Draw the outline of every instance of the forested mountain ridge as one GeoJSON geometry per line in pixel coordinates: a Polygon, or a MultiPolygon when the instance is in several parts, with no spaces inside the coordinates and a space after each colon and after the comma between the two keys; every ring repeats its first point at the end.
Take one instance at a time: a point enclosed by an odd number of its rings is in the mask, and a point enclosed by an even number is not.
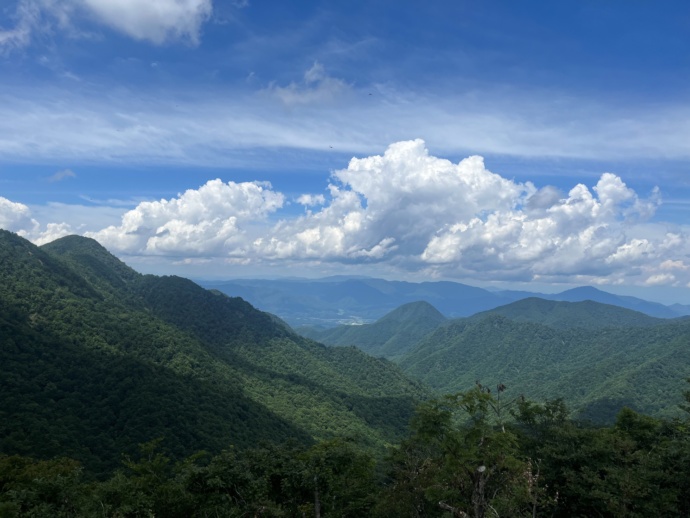
{"type": "Polygon", "coordinates": [[[489,312],[474,318],[457,319],[441,326],[425,338],[398,362],[405,372],[422,380],[440,392],[451,392],[471,388],[476,380],[497,380],[530,398],[543,399],[562,397],[582,416],[609,423],[624,405],[654,415],[675,415],[690,361],[690,320],[679,319],[642,327],[595,328],[553,326],[527,321],[517,321],[495,313],[489,312]]]}
{"type": "Polygon", "coordinates": [[[382,356],[392,360],[405,354],[422,338],[446,321],[445,317],[429,303],[421,301],[405,304],[384,316],[372,324],[354,325],[343,325],[333,328],[322,330],[305,328],[298,331],[302,334],[328,345],[353,345],[374,356],[382,356]]]}
{"type": "Polygon", "coordinates": [[[231,444],[245,447],[263,439],[283,440],[291,437],[303,442],[337,436],[358,436],[371,445],[381,445],[402,434],[416,401],[426,393],[422,386],[409,381],[393,364],[367,356],[352,348],[327,348],[296,335],[275,317],[258,311],[245,301],[210,292],[185,279],[139,275],[91,239],[69,236],[40,248],[9,232],[0,231],[0,372],[4,381],[0,401],[0,452],[42,455],[70,455],[100,473],[118,465],[120,453],[131,451],[138,444],[165,435],[165,446],[178,457],[200,449],[216,451],[231,444]]]}
{"type": "Polygon", "coordinates": [[[572,302],[548,300],[535,297],[531,297],[473,315],[471,320],[480,320],[489,315],[500,315],[517,322],[533,322],[561,329],[573,328],[590,329],[588,330],[611,328],[644,327],[661,324],[669,321],[660,318],[656,318],[639,312],[613,305],[600,303],[589,300],[572,302]]]}

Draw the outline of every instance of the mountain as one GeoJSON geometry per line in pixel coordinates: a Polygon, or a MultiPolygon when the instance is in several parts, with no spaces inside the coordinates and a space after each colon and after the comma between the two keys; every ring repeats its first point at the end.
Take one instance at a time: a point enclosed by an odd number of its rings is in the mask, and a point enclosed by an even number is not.
{"type": "MultiPolygon", "coordinates": [[[[422,380],[440,392],[451,392],[470,389],[477,380],[489,385],[504,383],[513,397],[523,394],[529,398],[539,400],[562,397],[582,416],[600,421],[611,421],[622,405],[655,415],[675,415],[690,364],[690,320],[679,319],[646,326],[602,327],[598,318],[574,319],[562,316],[565,306],[557,304],[552,306],[553,315],[543,309],[548,306],[536,301],[529,301],[520,306],[487,313],[472,318],[456,319],[440,327],[426,337],[398,362],[405,372],[422,380]],[[554,325],[533,322],[537,317],[554,325]],[[586,322],[584,327],[572,325],[576,321],[586,322]]],[[[592,306],[609,312],[610,307],[592,306]]]]}
{"type": "Polygon", "coordinates": [[[185,278],[141,275],[118,260],[93,240],[72,235],[39,248],[10,232],[0,230],[0,379],[4,380],[0,398],[0,453],[49,457],[64,455],[80,460],[91,472],[103,474],[120,464],[120,454],[136,452],[138,444],[162,436],[168,452],[179,458],[202,449],[216,452],[233,444],[242,448],[263,440],[280,441],[291,438],[303,443],[338,436],[356,437],[371,448],[380,448],[402,434],[417,401],[428,393],[420,384],[411,381],[394,365],[350,347],[330,348],[299,336],[274,315],[258,311],[246,301],[203,289],[185,278]]]}
{"type": "Polygon", "coordinates": [[[499,315],[516,322],[527,322],[538,323],[560,329],[574,328],[591,329],[638,327],[644,327],[664,323],[663,319],[652,317],[645,314],[616,306],[586,300],[579,302],[568,302],[548,300],[534,297],[520,300],[516,302],[473,315],[471,320],[480,320],[489,315],[499,315]]]}
{"type": "Polygon", "coordinates": [[[671,308],[662,304],[647,301],[635,297],[627,296],[620,296],[609,293],[590,286],[585,286],[571,289],[557,294],[547,295],[540,295],[541,298],[560,301],[577,302],[588,300],[621,307],[641,312],[653,317],[664,318],[673,318],[681,315],[671,308]]]}
{"type": "Polygon", "coordinates": [[[369,278],[343,278],[339,276],[322,279],[260,280],[245,279],[221,282],[199,281],[199,284],[209,289],[215,289],[232,296],[240,296],[262,310],[278,315],[294,327],[306,326],[333,327],[343,324],[353,324],[372,323],[403,304],[424,301],[432,305],[443,314],[452,317],[467,316],[481,310],[488,309],[510,302],[516,299],[475,287],[453,282],[429,282],[415,283],[369,278]]]}
{"type": "Polygon", "coordinates": [[[394,359],[404,354],[426,335],[446,321],[445,317],[429,303],[420,301],[403,305],[384,316],[372,324],[356,325],[343,325],[333,328],[323,330],[307,329],[299,330],[303,335],[328,345],[353,345],[374,356],[382,356],[389,359],[394,359]]]}
{"type": "Polygon", "coordinates": [[[543,299],[571,302],[581,302],[587,300],[613,305],[640,312],[659,318],[672,318],[690,314],[690,310],[681,306],[671,307],[637,298],[611,294],[592,287],[581,287],[554,294],[545,294],[522,291],[500,290],[489,290],[449,281],[416,283],[361,277],[353,278],[341,276],[319,279],[296,279],[266,280],[246,279],[227,281],[199,281],[200,285],[210,289],[215,289],[231,296],[239,296],[261,309],[278,315],[294,327],[329,328],[344,324],[356,324],[371,323],[403,304],[419,301],[427,302],[449,318],[465,317],[519,300],[536,296],[543,299]]]}
{"type": "Polygon", "coordinates": [[[679,316],[690,316],[690,305],[684,305],[676,303],[669,306],[667,306],[679,316]]]}

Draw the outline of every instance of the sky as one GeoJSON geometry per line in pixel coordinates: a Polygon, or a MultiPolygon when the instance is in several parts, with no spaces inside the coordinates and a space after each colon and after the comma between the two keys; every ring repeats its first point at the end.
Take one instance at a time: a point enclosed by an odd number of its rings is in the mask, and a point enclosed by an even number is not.
{"type": "Polygon", "coordinates": [[[92,237],[138,271],[203,279],[347,275],[362,275],[413,281],[450,280],[488,287],[558,292],[580,284],[663,302],[690,304],[690,7],[683,1],[608,0],[520,1],[509,0],[297,2],[246,0],[6,0],[0,4],[0,226],[40,245],[70,233],[92,237]]]}

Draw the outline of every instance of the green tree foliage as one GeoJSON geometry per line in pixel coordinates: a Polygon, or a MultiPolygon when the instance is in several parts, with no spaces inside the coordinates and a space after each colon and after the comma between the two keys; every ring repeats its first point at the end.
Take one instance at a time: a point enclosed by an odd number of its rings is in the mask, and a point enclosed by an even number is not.
{"type": "MultiPolygon", "coordinates": [[[[470,391],[456,394],[421,405],[411,424],[412,434],[393,454],[392,482],[384,498],[382,507],[390,513],[391,507],[401,516],[442,516],[446,511],[461,517],[470,516],[481,518],[494,514],[498,516],[524,516],[531,501],[530,464],[519,456],[518,437],[504,426],[505,411],[499,398],[480,385],[470,391]]],[[[499,385],[499,395],[505,388],[499,385]]]]}
{"type": "Polygon", "coordinates": [[[405,372],[423,381],[441,393],[465,390],[477,379],[500,379],[517,393],[529,394],[532,398],[545,399],[561,393],[575,414],[601,424],[613,422],[618,411],[625,406],[658,417],[678,416],[682,381],[687,375],[687,367],[690,363],[690,320],[682,319],[641,327],[612,327],[603,329],[559,328],[529,321],[516,321],[504,316],[490,313],[479,318],[455,320],[439,328],[419,343],[417,347],[398,362],[405,372]]]}
{"type": "Polygon", "coordinates": [[[242,449],[263,441],[283,441],[293,438],[304,445],[341,436],[361,438],[372,450],[384,451],[385,445],[400,438],[417,402],[427,394],[420,384],[411,381],[393,364],[372,358],[352,348],[330,349],[298,336],[275,317],[257,310],[245,301],[205,290],[183,278],[139,275],[92,240],[71,235],[39,248],[12,233],[0,230],[0,453],[48,458],[63,455],[79,460],[93,476],[107,477],[119,464],[121,454],[136,455],[136,445],[163,436],[162,449],[175,460],[204,449],[216,454],[231,443],[242,449]]]}
{"type": "Polygon", "coordinates": [[[163,452],[160,439],[142,444],[135,455],[124,455],[121,468],[102,482],[88,479],[77,462],[63,458],[40,461],[18,456],[0,456],[0,516],[117,517],[163,516],[168,517],[317,517],[501,517],[687,517],[690,512],[690,419],[661,420],[624,409],[613,426],[596,428],[572,421],[562,401],[556,400],[539,404],[520,399],[506,401],[505,392],[478,386],[472,390],[425,403],[417,409],[408,437],[392,448],[389,459],[377,461],[357,443],[339,438],[307,446],[293,441],[280,444],[268,443],[245,449],[230,447],[214,455],[199,453],[177,462],[163,452]]]}

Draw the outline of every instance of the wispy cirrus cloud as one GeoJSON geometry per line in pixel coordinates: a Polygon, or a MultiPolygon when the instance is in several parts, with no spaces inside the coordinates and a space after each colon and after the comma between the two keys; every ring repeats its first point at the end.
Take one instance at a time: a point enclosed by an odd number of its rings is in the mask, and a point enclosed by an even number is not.
{"type": "Polygon", "coordinates": [[[59,171],[48,177],[48,182],[53,183],[62,181],[66,179],[72,178],[76,178],[76,173],[69,169],[65,169],[59,171]]]}
{"type": "Polygon", "coordinates": [[[422,135],[437,152],[457,156],[474,153],[507,155],[529,158],[557,158],[607,160],[690,160],[690,143],[684,136],[690,133],[690,106],[675,104],[619,108],[586,99],[557,100],[557,94],[493,91],[471,93],[449,93],[443,97],[386,89],[347,87],[340,97],[332,97],[341,87],[316,85],[308,88],[287,86],[283,90],[237,91],[203,90],[187,96],[177,92],[111,91],[105,96],[86,87],[68,90],[23,88],[21,92],[0,88],[0,151],[5,161],[117,163],[122,162],[150,165],[164,164],[257,166],[264,160],[276,159],[276,149],[361,154],[374,153],[392,142],[422,135]],[[286,102],[296,109],[285,110],[286,102]],[[257,155],[257,148],[267,151],[257,155]]]}

